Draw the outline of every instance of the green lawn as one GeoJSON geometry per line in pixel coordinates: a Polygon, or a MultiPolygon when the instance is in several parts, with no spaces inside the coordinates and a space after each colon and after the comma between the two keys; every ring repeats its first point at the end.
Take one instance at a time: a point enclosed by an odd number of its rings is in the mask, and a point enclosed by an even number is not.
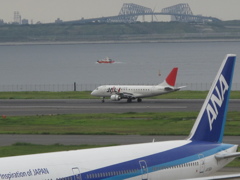
{"type": "MultiPolygon", "coordinates": [[[[88,114],[51,115],[33,116],[9,116],[0,118],[0,134],[97,134],[101,135],[105,134],[114,135],[112,134],[120,135],[124,134],[159,135],[188,135],[199,112],[175,112],[153,113],[138,113],[130,112],[121,114],[117,113],[88,114]]],[[[227,118],[225,135],[240,135],[240,112],[229,112],[227,118]]]]}
{"type": "MultiPolygon", "coordinates": [[[[0,99],[99,99],[99,97],[97,97],[91,96],[90,91],[75,91],[59,92],[37,91],[33,91],[31,92],[0,92],[0,99]]],[[[151,99],[205,99],[207,95],[208,91],[178,91],[176,92],[162,95],[153,97],[149,98],[151,99]]],[[[231,94],[230,98],[233,99],[240,99],[240,92],[238,91],[232,91],[231,94]]]]}

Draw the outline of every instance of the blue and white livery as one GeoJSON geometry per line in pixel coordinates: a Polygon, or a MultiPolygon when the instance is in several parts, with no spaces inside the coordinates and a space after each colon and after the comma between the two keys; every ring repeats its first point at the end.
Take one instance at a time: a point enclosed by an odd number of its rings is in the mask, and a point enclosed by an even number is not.
{"type": "MultiPolygon", "coordinates": [[[[237,151],[238,146],[231,144],[224,144],[222,141],[226,119],[227,109],[236,57],[235,55],[227,55],[219,70],[207,97],[192,129],[188,139],[184,140],[160,142],[155,142],[139,144],[100,148],[60,152],[0,158],[0,180],[4,179],[13,180],[93,180],[103,179],[110,180],[121,180],[125,179],[132,180],[162,180],[191,179],[197,178],[206,179],[212,179],[207,176],[217,171],[240,155],[237,151]]],[[[213,178],[221,180],[222,176],[213,178]]],[[[233,177],[240,177],[239,173],[233,177]]]]}

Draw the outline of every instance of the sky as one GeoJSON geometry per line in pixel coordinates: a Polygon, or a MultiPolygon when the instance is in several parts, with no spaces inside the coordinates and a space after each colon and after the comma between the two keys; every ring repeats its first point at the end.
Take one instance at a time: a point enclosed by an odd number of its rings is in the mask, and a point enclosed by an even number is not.
{"type": "MultiPolygon", "coordinates": [[[[186,1],[178,0],[112,0],[0,0],[0,19],[2,19],[6,22],[13,22],[14,11],[19,11],[22,19],[26,19],[31,20],[35,23],[39,21],[42,23],[46,23],[53,22],[58,18],[64,21],[77,20],[84,18],[94,18],[98,17],[118,15],[123,3],[132,3],[147,7],[152,9],[156,12],[160,12],[163,8],[167,7],[181,3],[188,3],[194,15],[199,15],[216,17],[222,20],[240,20],[240,0],[184,0],[186,1]]],[[[167,19],[162,16],[158,16],[158,21],[164,21],[167,19]]]]}

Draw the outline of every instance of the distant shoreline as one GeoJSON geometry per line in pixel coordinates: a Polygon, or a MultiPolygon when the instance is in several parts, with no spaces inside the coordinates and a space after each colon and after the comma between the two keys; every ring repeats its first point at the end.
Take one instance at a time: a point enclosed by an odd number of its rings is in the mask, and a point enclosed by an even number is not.
{"type": "Polygon", "coordinates": [[[187,43],[210,42],[240,42],[240,39],[159,39],[157,40],[122,40],[124,41],[116,40],[109,40],[103,41],[105,40],[99,41],[50,41],[26,42],[2,42],[1,41],[0,46],[4,46],[21,45],[61,45],[84,44],[117,44],[136,43],[187,43]]]}

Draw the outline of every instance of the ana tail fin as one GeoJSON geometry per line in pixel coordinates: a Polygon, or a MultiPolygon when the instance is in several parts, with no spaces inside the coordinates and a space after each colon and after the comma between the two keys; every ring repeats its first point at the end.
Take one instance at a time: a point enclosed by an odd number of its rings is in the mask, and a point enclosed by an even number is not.
{"type": "Polygon", "coordinates": [[[236,55],[232,54],[228,54],[222,64],[214,80],[210,90],[198,116],[194,125],[191,131],[189,139],[195,141],[222,142],[226,120],[226,118],[228,107],[228,103],[230,94],[233,75],[236,58],[236,55]]]}
{"type": "Polygon", "coordinates": [[[177,75],[178,69],[177,67],[173,68],[172,70],[166,78],[163,83],[162,83],[158,85],[167,86],[175,86],[176,79],[177,75]]]}

